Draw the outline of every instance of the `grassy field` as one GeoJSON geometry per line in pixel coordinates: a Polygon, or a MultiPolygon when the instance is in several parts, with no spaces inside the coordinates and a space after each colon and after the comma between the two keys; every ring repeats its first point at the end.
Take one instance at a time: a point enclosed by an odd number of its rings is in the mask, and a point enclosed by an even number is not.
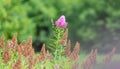
{"type": "MultiPolygon", "coordinates": [[[[113,58],[112,59],[109,63],[104,63],[103,60],[106,56],[107,55],[109,54],[98,54],[96,58],[97,62],[97,64],[91,66],[91,69],[120,69],[120,54],[114,54],[113,58]]],[[[81,63],[87,59],[89,54],[82,54],[81,52],[80,57],[80,63],[83,64],[81,63]]],[[[82,69],[82,68],[81,67],[81,69],[82,69]]]]}
{"type": "Polygon", "coordinates": [[[59,46],[54,52],[50,52],[46,49],[46,45],[44,43],[40,52],[36,54],[34,51],[34,48],[32,46],[32,40],[31,36],[28,40],[24,41],[23,41],[19,44],[18,45],[17,39],[17,35],[16,35],[9,41],[4,41],[4,37],[3,35],[0,39],[0,68],[3,69],[120,69],[119,64],[120,66],[120,54],[115,54],[116,48],[114,48],[107,54],[98,54],[100,53],[96,50],[98,49],[93,50],[88,54],[87,54],[80,52],[80,55],[79,53],[80,45],[77,41],[76,43],[73,50],[71,51],[70,41],[68,41],[67,46],[66,44],[65,48],[60,48],[65,46],[59,46]]]}

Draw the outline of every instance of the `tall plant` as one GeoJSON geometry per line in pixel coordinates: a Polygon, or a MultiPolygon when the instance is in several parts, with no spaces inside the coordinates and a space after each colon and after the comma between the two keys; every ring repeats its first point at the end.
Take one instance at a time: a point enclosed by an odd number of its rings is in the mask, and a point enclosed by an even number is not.
{"type": "Polygon", "coordinates": [[[63,53],[65,44],[66,44],[67,40],[65,39],[67,39],[67,35],[68,31],[66,28],[67,27],[67,23],[65,19],[65,16],[63,15],[56,21],[54,22],[56,23],[52,23],[52,32],[50,36],[48,41],[47,42],[47,48],[51,51],[55,53],[52,53],[56,56],[55,57],[59,56],[63,53]],[[65,32],[65,30],[66,30],[66,31],[65,32]]]}

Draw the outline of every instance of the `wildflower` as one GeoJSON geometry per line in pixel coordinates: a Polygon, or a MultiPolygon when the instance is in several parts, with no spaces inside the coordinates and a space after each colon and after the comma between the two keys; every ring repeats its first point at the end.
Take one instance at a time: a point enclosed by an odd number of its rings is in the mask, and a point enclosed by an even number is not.
{"type": "Polygon", "coordinates": [[[2,37],[0,39],[0,48],[3,48],[4,46],[4,35],[2,35],[2,37]]]}
{"type": "Polygon", "coordinates": [[[116,50],[116,48],[113,48],[111,52],[103,59],[104,63],[108,63],[111,62],[116,50]]]}
{"type": "Polygon", "coordinates": [[[4,63],[7,63],[11,58],[10,49],[8,45],[8,42],[6,48],[5,46],[5,51],[3,52],[2,57],[4,61],[4,63]]]}
{"type": "Polygon", "coordinates": [[[66,28],[67,24],[66,20],[64,15],[62,15],[55,23],[55,25],[61,28],[66,28]]]}
{"type": "Polygon", "coordinates": [[[20,54],[15,64],[13,62],[12,65],[12,69],[21,69],[21,56],[20,54]]]}
{"type": "Polygon", "coordinates": [[[44,60],[46,59],[46,47],[44,43],[41,50],[41,59],[44,60]]]}
{"type": "Polygon", "coordinates": [[[74,49],[70,55],[69,56],[70,60],[75,60],[79,58],[79,54],[78,56],[79,52],[80,45],[77,41],[74,48],[74,49]]]}
{"type": "Polygon", "coordinates": [[[67,42],[68,33],[68,29],[67,28],[61,39],[59,42],[60,44],[66,46],[67,42]]]}
{"type": "Polygon", "coordinates": [[[71,43],[70,39],[67,43],[67,45],[64,52],[65,55],[69,56],[71,52],[71,43]]]}

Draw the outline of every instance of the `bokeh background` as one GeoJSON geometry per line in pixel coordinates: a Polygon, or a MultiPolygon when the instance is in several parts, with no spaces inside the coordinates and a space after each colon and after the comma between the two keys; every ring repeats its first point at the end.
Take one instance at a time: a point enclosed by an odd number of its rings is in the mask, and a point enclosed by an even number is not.
{"type": "Polygon", "coordinates": [[[33,45],[36,51],[37,51],[41,48],[42,44],[46,42],[50,33],[51,23],[51,19],[56,20],[62,15],[65,15],[66,17],[66,21],[68,22],[69,34],[69,39],[71,39],[73,46],[75,43],[75,41],[79,41],[81,44],[81,50],[86,52],[90,50],[91,48],[95,48],[99,49],[100,52],[106,52],[110,50],[111,50],[112,47],[117,47],[119,53],[120,51],[120,0],[0,0],[0,37],[3,33],[5,35],[6,39],[11,39],[14,34],[17,33],[18,35],[19,42],[21,42],[21,40],[25,40],[30,36],[34,37],[33,38],[33,45]]]}

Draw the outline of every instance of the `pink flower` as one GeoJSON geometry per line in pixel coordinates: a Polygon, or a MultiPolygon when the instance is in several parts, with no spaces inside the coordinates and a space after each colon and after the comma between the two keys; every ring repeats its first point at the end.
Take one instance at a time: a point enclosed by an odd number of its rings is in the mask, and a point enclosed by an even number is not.
{"type": "Polygon", "coordinates": [[[55,25],[61,28],[66,28],[67,24],[66,20],[64,15],[62,15],[55,23],[55,25]]]}

